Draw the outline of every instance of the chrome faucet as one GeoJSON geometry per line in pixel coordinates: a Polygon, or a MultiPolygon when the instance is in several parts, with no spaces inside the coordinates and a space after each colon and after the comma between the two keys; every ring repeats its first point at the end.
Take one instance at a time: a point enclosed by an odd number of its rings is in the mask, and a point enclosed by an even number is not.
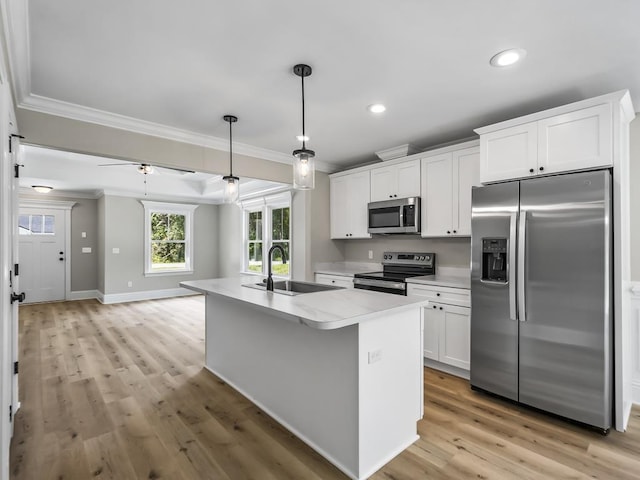
{"type": "Polygon", "coordinates": [[[275,249],[279,249],[281,253],[283,264],[286,264],[287,260],[285,252],[282,246],[278,245],[273,245],[268,252],[268,275],[266,283],[266,291],[274,291],[274,285],[272,277],[272,254],[275,249]]]}

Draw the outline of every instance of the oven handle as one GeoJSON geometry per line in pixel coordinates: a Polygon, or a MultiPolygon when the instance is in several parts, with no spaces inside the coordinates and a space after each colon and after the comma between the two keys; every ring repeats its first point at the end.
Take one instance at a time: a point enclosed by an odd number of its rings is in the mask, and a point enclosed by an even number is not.
{"type": "Polygon", "coordinates": [[[404,291],[406,283],[402,282],[391,282],[383,280],[368,279],[355,277],[353,281],[355,288],[358,288],[358,285],[366,286],[379,287],[398,290],[404,291]]]}

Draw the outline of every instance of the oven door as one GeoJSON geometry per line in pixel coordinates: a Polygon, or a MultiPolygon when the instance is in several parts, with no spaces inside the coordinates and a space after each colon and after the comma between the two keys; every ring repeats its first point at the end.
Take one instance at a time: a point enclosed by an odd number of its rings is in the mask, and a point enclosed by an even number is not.
{"type": "Polygon", "coordinates": [[[401,295],[406,295],[406,282],[398,282],[355,277],[353,281],[354,285],[354,288],[386,293],[401,295]]]}

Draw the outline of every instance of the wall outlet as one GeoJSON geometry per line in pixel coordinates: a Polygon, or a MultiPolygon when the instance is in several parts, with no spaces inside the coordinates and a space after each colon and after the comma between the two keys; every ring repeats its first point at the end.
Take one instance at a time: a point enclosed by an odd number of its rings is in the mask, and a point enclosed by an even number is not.
{"type": "Polygon", "coordinates": [[[382,349],[376,349],[378,350],[369,351],[368,354],[368,363],[371,364],[381,361],[382,357],[382,349]]]}
{"type": "Polygon", "coordinates": [[[118,254],[120,253],[120,249],[118,247],[114,247],[113,249],[112,247],[112,253],[114,254],[118,254]]]}
{"type": "Polygon", "coordinates": [[[87,237],[87,233],[85,232],[81,232],[81,236],[82,238],[86,238],[87,237]]]}
{"type": "Polygon", "coordinates": [[[90,247],[82,247],[82,253],[90,253],[92,252],[92,248],[90,247]]]}
{"type": "Polygon", "coordinates": [[[369,259],[373,259],[373,252],[374,251],[370,250],[368,252],[368,257],[369,259]]]}
{"type": "Polygon", "coordinates": [[[128,287],[132,287],[133,284],[132,281],[128,281],[127,285],[128,287]]]}

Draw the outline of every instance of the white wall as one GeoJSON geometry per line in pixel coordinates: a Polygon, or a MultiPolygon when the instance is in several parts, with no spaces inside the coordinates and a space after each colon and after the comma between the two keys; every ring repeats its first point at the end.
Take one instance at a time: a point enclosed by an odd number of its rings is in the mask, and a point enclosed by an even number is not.
{"type": "Polygon", "coordinates": [[[636,113],[637,117],[630,125],[630,185],[632,186],[630,190],[630,205],[631,219],[630,223],[631,237],[630,241],[631,249],[631,281],[640,282],[640,113],[636,113]]]}

